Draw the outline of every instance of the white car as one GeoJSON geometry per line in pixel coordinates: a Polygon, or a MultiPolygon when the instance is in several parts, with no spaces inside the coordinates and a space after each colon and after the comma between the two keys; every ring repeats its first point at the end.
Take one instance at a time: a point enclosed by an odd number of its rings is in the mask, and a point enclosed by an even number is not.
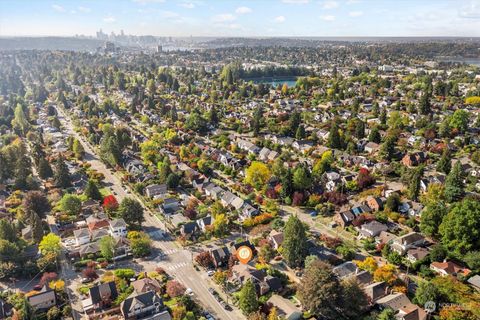
{"type": "Polygon", "coordinates": [[[187,288],[185,292],[186,295],[192,296],[194,294],[192,289],[191,288],[187,288]]]}

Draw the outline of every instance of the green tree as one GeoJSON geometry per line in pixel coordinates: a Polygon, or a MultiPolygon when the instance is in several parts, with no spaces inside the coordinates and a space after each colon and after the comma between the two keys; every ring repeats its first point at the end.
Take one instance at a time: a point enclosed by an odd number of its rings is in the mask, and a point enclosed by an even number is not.
{"type": "Polygon", "coordinates": [[[448,250],[452,250],[459,255],[463,255],[471,250],[480,250],[480,202],[477,200],[467,198],[462,201],[454,204],[449,212],[444,218],[439,228],[439,232],[441,236],[442,243],[448,250]]]}
{"type": "Polygon", "coordinates": [[[371,130],[368,138],[370,142],[372,142],[377,143],[377,144],[381,142],[381,137],[380,132],[377,126],[376,126],[371,129],[373,130],[371,130]]]}
{"type": "Polygon", "coordinates": [[[6,240],[13,243],[17,241],[17,237],[15,227],[6,219],[0,219],[0,239],[2,240],[6,240]]]}
{"type": "Polygon", "coordinates": [[[462,169],[460,161],[457,161],[453,167],[451,171],[447,176],[445,182],[445,188],[444,195],[447,202],[452,202],[457,201],[463,197],[464,193],[464,189],[463,176],[462,169]]]}
{"type": "Polygon", "coordinates": [[[451,127],[457,130],[462,133],[466,131],[468,127],[469,117],[470,117],[469,112],[463,109],[457,109],[452,116],[449,123],[450,127],[451,127]]]}
{"type": "Polygon", "coordinates": [[[60,201],[60,207],[63,211],[69,215],[77,215],[81,212],[82,208],[82,203],[79,197],[71,194],[65,194],[60,201]]]}
{"type": "Polygon", "coordinates": [[[420,230],[424,233],[429,236],[438,237],[438,233],[440,224],[442,223],[443,219],[447,214],[447,207],[441,202],[437,202],[433,203],[429,203],[422,212],[421,220],[420,225],[420,230]]]}
{"type": "Polygon", "coordinates": [[[40,177],[40,178],[45,179],[51,178],[53,175],[53,171],[47,159],[43,158],[40,158],[38,164],[38,173],[40,177]]]}
{"type": "Polygon", "coordinates": [[[418,286],[415,293],[414,302],[415,303],[421,306],[424,306],[426,302],[431,301],[435,301],[433,302],[439,301],[441,294],[438,289],[432,282],[426,281],[421,281],[418,286]]]}
{"type": "Polygon", "coordinates": [[[332,271],[330,266],[323,262],[319,261],[314,261],[305,271],[305,272],[298,287],[297,293],[304,308],[313,314],[320,315],[328,319],[336,319],[341,318],[340,312],[340,307],[342,303],[342,292],[341,285],[338,279],[332,271]]]}
{"type": "Polygon", "coordinates": [[[244,315],[248,315],[258,310],[259,306],[259,302],[258,301],[255,286],[249,278],[244,284],[241,289],[239,293],[239,307],[242,311],[244,315]]]}
{"type": "Polygon", "coordinates": [[[393,157],[395,153],[395,148],[397,139],[396,137],[392,135],[388,135],[385,140],[382,144],[380,148],[380,155],[383,159],[387,160],[391,160],[393,157]]]}
{"type": "Polygon", "coordinates": [[[377,317],[376,319],[379,320],[395,320],[398,318],[395,316],[395,312],[392,308],[388,307],[382,311],[377,317]]]}
{"type": "Polygon", "coordinates": [[[301,140],[305,138],[306,134],[305,129],[303,125],[300,125],[296,130],[295,137],[297,140],[301,140]]]}
{"type": "Polygon", "coordinates": [[[304,262],[305,258],[308,254],[307,245],[307,241],[306,232],[304,224],[300,221],[298,217],[292,214],[289,218],[284,228],[284,241],[282,245],[283,250],[282,254],[285,260],[290,267],[300,267],[304,262]]]}
{"type": "Polygon", "coordinates": [[[118,212],[120,217],[124,219],[127,224],[133,226],[140,226],[145,221],[143,208],[141,204],[137,200],[130,198],[124,198],[120,204],[118,212]]]}
{"type": "Polygon", "coordinates": [[[336,121],[334,121],[332,126],[330,129],[328,140],[328,144],[327,142],[328,147],[336,149],[341,149],[343,146],[342,139],[340,135],[339,128],[339,127],[336,121]]]}
{"type": "Polygon", "coordinates": [[[419,166],[419,167],[414,169],[411,175],[411,177],[409,181],[408,195],[410,199],[417,200],[420,192],[420,184],[424,169],[423,166],[419,166]]]}
{"type": "Polygon", "coordinates": [[[57,186],[61,188],[67,188],[71,186],[71,179],[69,171],[64,159],[61,156],[57,158],[55,165],[55,170],[54,179],[57,186]]]}
{"type": "Polygon", "coordinates": [[[39,248],[40,252],[44,255],[51,253],[55,254],[57,256],[60,254],[61,250],[61,238],[53,233],[48,233],[48,234],[44,236],[39,244],[39,248]]]}
{"type": "Polygon", "coordinates": [[[420,98],[419,109],[420,114],[424,115],[428,115],[431,111],[430,97],[428,93],[424,93],[420,98]]]}
{"type": "Polygon", "coordinates": [[[436,167],[437,171],[443,172],[443,173],[447,174],[450,172],[451,168],[451,158],[450,153],[448,150],[448,148],[445,148],[443,152],[442,156],[438,162],[436,167]]]}
{"type": "Polygon", "coordinates": [[[310,172],[308,168],[304,165],[298,165],[293,174],[293,185],[296,191],[297,190],[301,190],[301,191],[309,189],[312,185],[312,180],[310,172]]]}
{"type": "Polygon", "coordinates": [[[21,104],[17,104],[17,105],[14,111],[14,118],[12,121],[12,127],[23,136],[26,134],[29,128],[29,123],[24,111],[24,110],[21,104]]]}
{"type": "Polygon", "coordinates": [[[84,194],[90,199],[99,201],[103,199],[103,197],[99,190],[97,185],[96,182],[90,179],[88,181],[84,191],[84,194]]]}
{"type": "Polygon", "coordinates": [[[100,252],[104,258],[108,260],[112,260],[114,257],[115,245],[115,241],[113,237],[109,235],[102,237],[99,242],[99,244],[100,252]]]}
{"type": "Polygon", "coordinates": [[[80,160],[83,158],[85,151],[82,145],[78,139],[75,139],[73,143],[72,150],[76,158],[80,160]]]}

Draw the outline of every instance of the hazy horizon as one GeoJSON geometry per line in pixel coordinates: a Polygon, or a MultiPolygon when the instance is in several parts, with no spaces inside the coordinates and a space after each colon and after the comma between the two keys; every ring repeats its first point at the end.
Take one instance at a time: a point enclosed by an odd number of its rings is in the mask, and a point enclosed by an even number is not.
{"type": "Polygon", "coordinates": [[[125,34],[182,37],[250,37],[254,38],[273,37],[285,37],[356,38],[360,37],[389,38],[434,37],[480,37],[480,0],[449,0],[431,1],[405,0],[401,1],[387,0],[264,0],[258,1],[246,0],[242,1],[182,0],[103,0],[99,1],[83,0],[79,1],[53,0],[40,1],[28,0],[22,1],[6,0],[0,2],[0,37],[43,37],[50,36],[69,37],[77,35],[93,36],[100,29],[109,35],[112,31],[118,34],[123,29],[125,34]]]}

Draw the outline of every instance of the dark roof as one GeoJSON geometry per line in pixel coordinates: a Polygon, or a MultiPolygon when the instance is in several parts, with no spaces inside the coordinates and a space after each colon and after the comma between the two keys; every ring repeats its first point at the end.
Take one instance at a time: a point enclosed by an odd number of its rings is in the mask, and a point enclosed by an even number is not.
{"type": "Polygon", "coordinates": [[[97,304],[101,302],[102,302],[102,296],[109,295],[109,299],[111,300],[115,300],[118,296],[118,294],[114,280],[109,282],[100,284],[96,286],[90,288],[90,295],[92,302],[92,304],[97,304]]]}
{"type": "Polygon", "coordinates": [[[161,298],[153,291],[150,291],[142,293],[136,295],[132,295],[122,302],[120,306],[121,311],[124,316],[128,314],[132,305],[133,304],[137,301],[141,303],[144,307],[144,308],[150,306],[154,305],[155,303],[159,303],[159,307],[163,309],[163,302],[161,298]]]}
{"type": "Polygon", "coordinates": [[[246,240],[247,241],[237,242],[239,243],[234,243],[232,247],[233,247],[234,250],[232,251],[236,252],[237,249],[243,246],[245,246],[250,247],[250,248],[255,255],[256,249],[255,247],[250,241],[246,240]]]}
{"type": "Polygon", "coordinates": [[[230,253],[227,247],[221,247],[211,250],[211,255],[216,264],[218,264],[222,262],[227,262],[230,256],[230,253]]]}
{"type": "Polygon", "coordinates": [[[186,222],[182,227],[182,229],[183,233],[188,234],[192,234],[198,230],[198,226],[196,222],[186,222]]]}

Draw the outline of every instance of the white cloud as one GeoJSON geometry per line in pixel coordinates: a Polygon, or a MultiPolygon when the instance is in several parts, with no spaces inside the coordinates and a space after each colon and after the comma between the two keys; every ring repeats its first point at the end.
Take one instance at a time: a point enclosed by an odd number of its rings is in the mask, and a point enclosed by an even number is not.
{"type": "Polygon", "coordinates": [[[472,0],[469,4],[462,7],[459,12],[460,17],[464,18],[475,19],[479,19],[480,17],[480,1],[474,1],[472,0]]]}
{"type": "Polygon", "coordinates": [[[346,3],[347,5],[356,4],[362,2],[359,0],[348,0],[346,3]]]}
{"type": "Polygon", "coordinates": [[[220,14],[213,17],[212,20],[215,22],[228,22],[236,20],[236,18],[233,14],[227,13],[223,13],[225,14],[220,14]]]}
{"type": "Polygon", "coordinates": [[[335,16],[331,15],[323,15],[319,17],[321,18],[321,19],[325,21],[329,21],[330,22],[335,20],[335,16]]]}
{"type": "Polygon", "coordinates": [[[103,20],[104,22],[109,23],[114,23],[116,20],[116,18],[112,16],[106,16],[108,17],[104,17],[103,20]]]}
{"type": "Polygon", "coordinates": [[[334,9],[338,7],[339,5],[340,4],[336,1],[324,1],[322,5],[322,8],[325,9],[334,9]]]}
{"type": "Polygon", "coordinates": [[[91,9],[87,7],[79,6],[78,9],[80,12],[87,13],[91,12],[91,9]]]}
{"type": "Polygon", "coordinates": [[[193,9],[195,8],[195,4],[190,2],[184,2],[186,3],[181,3],[180,6],[181,6],[188,9],[193,9]]]}
{"type": "Polygon", "coordinates": [[[278,16],[273,20],[278,23],[282,23],[285,22],[286,18],[283,16],[278,16]]]}
{"type": "Polygon", "coordinates": [[[53,5],[52,6],[53,10],[57,11],[58,12],[64,12],[66,11],[64,7],[56,4],[55,4],[53,5]]]}
{"type": "Polygon", "coordinates": [[[171,19],[178,18],[180,15],[178,13],[171,11],[161,11],[161,13],[160,13],[163,18],[167,19],[171,19]]]}
{"type": "Polygon", "coordinates": [[[248,7],[244,6],[240,7],[239,7],[234,11],[238,14],[247,14],[252,12],[252,9],[248,7]]]}
{"type": "Polygon", "coordinates": [[[283,3],[290,4],[305,4],[309,3],[310,0],[282,0],[283,3]]]}
{"type": "Polygon", "coordinates": [[[364,14],[363,11],[351,11],[350,13],[349,11],[349,16],[352,17],[359,17],[363,15],[364,14]]]}

